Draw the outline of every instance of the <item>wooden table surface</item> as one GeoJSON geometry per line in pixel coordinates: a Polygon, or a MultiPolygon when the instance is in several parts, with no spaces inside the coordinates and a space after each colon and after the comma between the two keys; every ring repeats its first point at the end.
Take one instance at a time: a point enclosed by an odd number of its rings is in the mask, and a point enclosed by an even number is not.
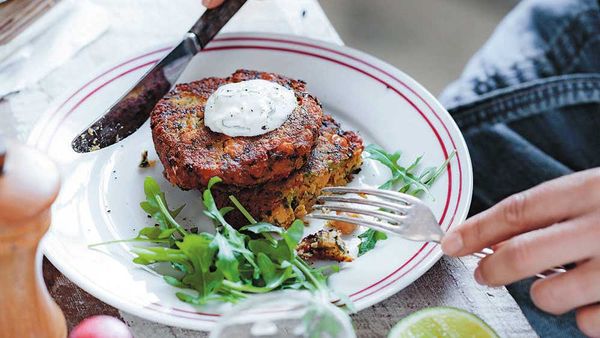
{"type": "MultiPolygon", "coordinates": [[[[0,120],[8,122],[0,124],[0,132],[25,140],[36,119],[46,108],[50,102],[63,95],[66,90],[82,82],[102,64],[111,64],[123,57],[117,53],[106,54],[107,47],[117,51],[121,47],[129,50],[129,54],[151,47],[165,41],[171,42],[182,34],[203,10],[198,4],[201,0],[138,0],[134,1],[112,0],[91,0],[106,9],[112,19],[109,31],[80,51],[71,60],[30,88],[19,93],[0,99],[0,120]],[[155,40],[150,42],[140,36],[153,36],[155,40]]],[[[454,306],[474,313],[482,318],[503,337],[530,337],[535,335],[519,308],[505,288],[490,288],[477,285],[471,275],[477,263],[476,258],[469,257],[461,259],[444,258],[413,284],[386,300],[351,316],[358,337],[384,337],[395,323],[405,316],[421,308],[433,306],[454,306]]],[[[226,27],[226,31],[256,31],[286,33],[306,36],[342,44],[316,0],[264,0],[249,2],[243,16],[238,16],[226,27]]],[[[44,259],[43,274],[48,289],[65,314],[69,329],[86,317],[99,314],[106,314],[120,318],[127,323],[136,337],[206,337],[206,333],[171,327],[147,321],[103,303],[78,287],[61,274],[50,262],[44,259]]]]}

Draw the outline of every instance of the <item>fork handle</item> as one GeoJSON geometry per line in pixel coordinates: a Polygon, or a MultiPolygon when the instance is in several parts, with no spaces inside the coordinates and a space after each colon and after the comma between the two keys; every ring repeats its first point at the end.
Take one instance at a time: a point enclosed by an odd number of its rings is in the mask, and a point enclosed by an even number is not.
{"type": "MultiPolygon", "coordinates": [[[[568,270],[563,266],[558,266],[539,273],[535,275],[537,278],[544,279],[548,277],[553,274],[566,272],[568,270]]],[[[470,255],[479,258],[480,259],[484,258],[494,253],[494,252],[495,251],[490,248],[485,248],[480,251],[472,254],[470,255]]]]}

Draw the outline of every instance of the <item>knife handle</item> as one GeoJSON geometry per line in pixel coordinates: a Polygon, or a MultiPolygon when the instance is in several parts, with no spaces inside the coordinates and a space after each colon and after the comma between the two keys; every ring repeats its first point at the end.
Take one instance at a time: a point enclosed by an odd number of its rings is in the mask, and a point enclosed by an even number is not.
{"type": "Polygon", "coordinates": [[[248,0],[227,0],[220,6],[213,9],[207,9],[197,22],[192,27],[188,32],[195,34],[201,49],[208,43],[235,14],[246,2],[248,0]]]}

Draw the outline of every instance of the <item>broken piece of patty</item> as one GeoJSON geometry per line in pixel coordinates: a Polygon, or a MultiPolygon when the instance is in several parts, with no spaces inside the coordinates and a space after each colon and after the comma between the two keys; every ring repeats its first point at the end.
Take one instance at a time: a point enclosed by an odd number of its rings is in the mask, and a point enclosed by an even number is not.
{"type": "Polygon", "coordinates": [[[309,261],[318,259],[325,260],[332,260],[340,262],[349,262],[353,261],[353,257],[349,253],[345,243],[340,236],[341,234],[339,230],[333,229],[322,229],[315,233],[309,235],[302,239],[297,248],[298,257],[309,261]]]}
{"type": "Polygon", "coordinates": [[[223,184],[247,187],[284,179],[305,165],[318,137],[323,115],[321,107],[317,99],[305,92],[305,83],[272,73],[244,70],[238,70],[227,78],[209,78],[185,84],[179,84],[156,105],[151,114],[151,122],[152,134],[156,150],[165,169],[165,176],[172,183],[185,190],[205,188],[211,177],[218,176],[223,180],[223,184]],[[298,105],[281,127],[262,135],[249,137],[232,137],[211,131],[204,123],[204,109],[206,101],[215,90],[222,85],[253,79],[262,79],[275,82],[294,91],[298,105]]]}
{"type": "MultiPolygon", "coordinates": [[[[353,174],[358,171],[362,162],[361,155],[364,147],[361,138],[355,133],[351,131],[343,131],[338,124],[331,116],[324,115],[316,145],[305,166],[282,181],[276,182],[271,182],[251,188],[242,188],[218,184],[213,189],[213,194],[218,207],[231,206],[228,195],[233,195],[248,209],[249,213],[259,220],[272,223],[287,228],[295,219],[304,217],[311,209],[324,187],[346,185],[352,178],[353,174]]],[[[227,214],[226,219],[235,226],[242,226],[249,223],[238,210],[234,210],[227,214]]]]}

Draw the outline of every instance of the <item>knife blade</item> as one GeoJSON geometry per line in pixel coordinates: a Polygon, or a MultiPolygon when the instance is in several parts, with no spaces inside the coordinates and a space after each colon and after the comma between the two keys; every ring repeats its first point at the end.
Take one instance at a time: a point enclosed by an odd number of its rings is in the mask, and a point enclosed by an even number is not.
{"type": "Polygon", "coordinates": [[[74,138],[71,144],[75,152],[84,153],[101,149],[116,143],[129,136],[143,125],[156,103],[171,89],[194,55],[201,51],[206,45],[243,5],[247,0],[228,0],[218,8],[206,10],[203,14],[174,49],[149,71],[124,95],[98,119],[74,138]]]}

